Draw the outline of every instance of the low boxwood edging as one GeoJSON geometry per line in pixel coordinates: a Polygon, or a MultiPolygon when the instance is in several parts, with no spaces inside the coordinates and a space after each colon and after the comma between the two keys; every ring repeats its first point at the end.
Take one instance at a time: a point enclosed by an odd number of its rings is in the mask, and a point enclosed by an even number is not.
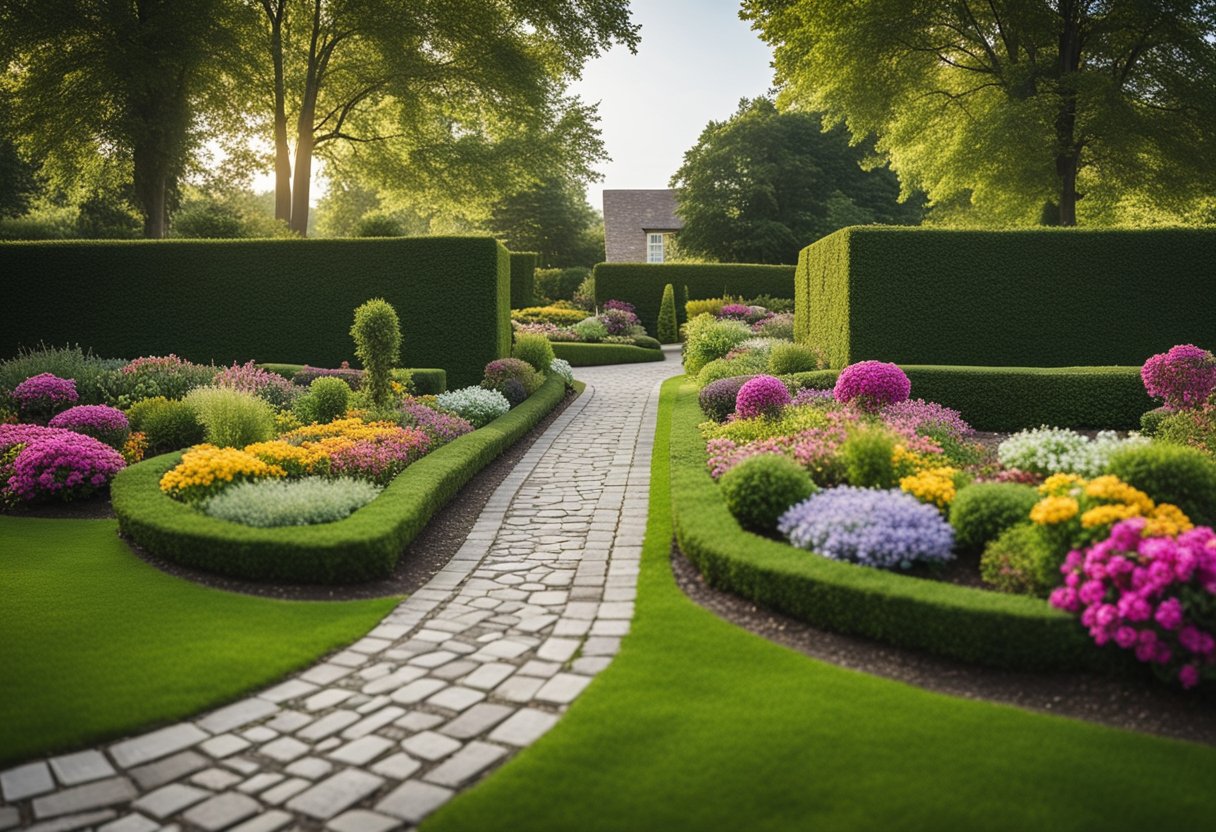
{"type": "MultiPolygon", "coordinates": [[[[446,370],[439,368],[411,368],[394,371],[394,373],[409,373],[415,387],[415,392],[419,395],[435,395],[447,391],[446,370]]],[[[262,363],[257,365],[269,371],[282,375],[291,380],[306,365],[296,364],[272,363],[262,363]]]]}
{"type": "MultiPolygon", "coordinates": [[[[940,403],[960,411],[965,419],[978,430],[1008,432],[1045,425],[1073,428],[1139,429],[1140,415],[1156,406],[1145,392],[1139,368],[1130,366],[1045,368],[913,365],[901,365],[912,383],[911,396],[940,403]]],[[[839,370],[822,370],[790,376],[800,387],[829,388],[834,386],[839,370]]]]}
{"type": "Polygon", "coordinates": [[[695,386],[684,377],[666,381],[664,393],[674,398],[670,444],[673,521],[679,546],[711,584],[818,627],[995,667],[1031,670],[1109,670],[1130,667],[1135,664],[1095,648],[1077,622],[1040,599],[1000,594],[835,561],[744,531],[729,512],[717,486],[707,472],[705,446],[696,428],[703,420],[695,386]]]}
{"type": "Polygon", "coordinates": [[[212,518],[164,494],[158,486],[162,475],[180,461],[181,452],[158,456],[125,469],[112,481],[112,503],[122,534],[152,554],[180,564],[242,579],[296,583],[356,583],[384,578],[391,573],[403,549],[450,499],[479,471],[530,430],[564,398],[565,387],[561,379],[552,375],[537,392],[516,408],[482,428],[453,441],[410,465],[374,500],[341,521],[310,526],[254,528],[212,518]]]}
{"type": "Polygon", "coordinates": [[[665,360],[662,350],[646,348],[625,344],[605,344],[566,342],[553,342],[555,357],[565,359],[573,366],[591,366],[659,361],[665,360]]]}

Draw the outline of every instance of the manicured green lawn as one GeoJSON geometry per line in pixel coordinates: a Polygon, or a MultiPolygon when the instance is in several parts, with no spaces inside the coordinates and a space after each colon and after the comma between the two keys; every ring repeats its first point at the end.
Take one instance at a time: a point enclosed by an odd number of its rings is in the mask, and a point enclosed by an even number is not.
{"type": "Polygon", "coordinates": [[[959,700],[817,662],[725,623],[686,599],[674,583],[666,555],[671,537],[667,461],[670,404],[679,379],[666,383],[652,474],[651,510],[634,628],[615,661],[589,688],[550,733],[476,788],[451,802],[423,826],[426,832],[461,830],[818,830],[1094,830],[1201,828],[1216,818],[1216,749],[1148,737],[989,704],[959,700]]]}
{"type": "Polygon", "coordinates": [[[127,733],[152,724],[185,717],[263,685],[368,632],[393,607],[397,599],[334,603],[278,601],[212,590],[159,572],[136,558],[117,536],[114,520],[58,520],[0,517],[0,763],[127,733]]]}

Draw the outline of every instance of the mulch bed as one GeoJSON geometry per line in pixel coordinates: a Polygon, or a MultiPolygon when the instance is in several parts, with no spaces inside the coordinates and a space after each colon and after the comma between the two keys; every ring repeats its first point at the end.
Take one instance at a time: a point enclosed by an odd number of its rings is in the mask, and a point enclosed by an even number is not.
{"type": "Polygon", "coordinates": [[[1118,678],[1079,673],[1035,673],[998,670],[960,662],[852,636],[831,633],[761,607],[738,596],[709,587],[697,569],[673,543],[671,561],[678,585],[690,599],[726,620],[767,639],[829,663],[961,698],[990,701],[1152,734],[1216,746],[1216,691],[1185,692],[1168,687],[1146,673],[1143,678],[1118,678]]]}

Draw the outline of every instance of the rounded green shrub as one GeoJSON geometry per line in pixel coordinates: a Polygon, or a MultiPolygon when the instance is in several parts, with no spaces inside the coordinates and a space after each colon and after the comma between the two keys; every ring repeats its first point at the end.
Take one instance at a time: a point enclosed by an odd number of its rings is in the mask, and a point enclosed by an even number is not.
{"type": "Polygon", "coordinates": [[[384,407],[388,405],[391,392],[392,371],[398,359],[402,339],[398,315],[393,307],[382,298],[375,298],[364,303],[355,310],[351,334],[355,342],[355,352],[365,371],[362,387],[370,396],[376,407],[384,407]]]}
{"type": "Polygon", "coordinates": [[[977,552],[1007,529],[1026,522],[1032,508],[1039,499],[1038,491],[1032,486],[1013,483],[977,483],[960,488],[950,508],[949,520],[955,531],[955,542],[961,550],[977,552]]]}
{"type": "Polygon", "coordinates": [[[647,335],[636,335],[632,337],[633,345],[639,347],[646,349],[660,350],[662,345],[658,340],[647,335]]]}
{"type": "Polygon", "coordinates": [[[598,343],[608,336],[608,331],[604,323],[597,318],[593,317],[589,317],[570,327],[579,337],[583,341],[587,343],[598,343]]]}
{"type": "Polygon", "coordinates": [[[684,333],[685,337],[683,357],[685,371],[688,375],[695,376],[711,361],[722,358],[741,343],[754,336],[747,325],[739,321],[717,319],[709,315],[698,315],[686,324],[684,333]]]}
{"type": "Polygon", "coordinates": [[[1063,579],[1060,569],[1065,553],[1054,545],[1042,527],[1028,522],[1008,528],[986,545],[980,561],[981,576],[986,583],[1002,592],[1046,597],[1063,579]]]}
{"type": "MultiPolygon", "coordinates": [[[[1210,457],[1216,457],[1216,408],[1208,407],[1183,410],[1165,413],[1157,422],[1153,436],[1161,441],[1196,448],[1203,451],[1210,457]]],[[[1150,411],[1141,418],[1152,420],[1151,414],[1157,411],[1150,411]]]]}
{"type": "Polygon", "coordinates": [[[755,375],[765,373],[767,368],[767,360],[762,353],[749,352],[729,359],[715,359],[704,366],[696,377],[698,386],[702,388],[718,380],[743,375],[755,375]]]}
{"type": "Polygon", "coordinates": [[[320,423],[327,423],[344,415],[349,407],[351,392],[349,385],[341,378],[325,376],[316,378],[310,383],[308,393],[298,399],[292,409],[294,414],[303,424],[320,423]]]}
{"type": "Polygon", "coordinates": [[[1145,412],[1141,417],[1140,421],[1141,431],[1144,435],[1151,437],[1157,435],[1162,423],[1173,412],[1164,407],[1159,407],[1145,412]]]}
{"type": "Polygon", "coordinates": [[[525,361],[540,373],[548,373],[552,362],[555,358],[554,351],[550,342],[544,335],[521,333],[516,335],[515,343],[512,349],[512,357],[525,361]]]}
{"type": "Polygon", "coordinates": [[[775,375],[783,375],[802,372],[809,372],[817,369],[819,356],[811,346],[792,342],[780,342],[773,345],[769,354],[768,373],[775,375]]]}
{"type": "Polygon", "coordinates": [[[1211,525],[1216,522],[1216,464],[1201,451],[1193,448],[1166,442],[1154,442],[1148,445],[1127,447],[1111,455],[1106,471],[1148,494],[1154,501],[1175,504],[1197,525],[1211,525]]]}
{"type": "Polygon", "coordinates": [[[772,532],[776,527],[777,521],[789,508],[810,496],[816,489],[807,471],[787,457],[776,455],[760,455],[743,461],[724,474],[718,482],[729,511],[744,527],[761,532],[772,532]]]}
{"type": "Polygon", "coordinates": [[[894,438],[884,430],[872,429],[858,429],[842,444],[840,455],[844,466],[846,479],[850,485],[865,488],[890,489],[898,486],[899,478],[893,460],[894,438]]]}
{"type": "Polygon", "coordinates": [[[132,430],[142,432],[148,443],[148,455],[155,455],[185,448],[203,442],[205,437],[205,429],[191,406],[180,400],[172,400],[162,397],[154,397],[135,403],[127,413],[132,430]]]}
{"type": "Polygon", "coordinates": [[[201,387],[191,391],[183,401],[192,409],[205,430],[205,441],[220,447],[238,447],[271,439],[275,433],[275,410],[271,405],[254,395],[229,388],[201,387]]]}
{"type": "Polygon", "coordinates": [[[674,286],[669,283],[664,287],[656,330],[657,340],[662,343],[672,344],[679,341],[678,325],[676,312],[674,286]]]}

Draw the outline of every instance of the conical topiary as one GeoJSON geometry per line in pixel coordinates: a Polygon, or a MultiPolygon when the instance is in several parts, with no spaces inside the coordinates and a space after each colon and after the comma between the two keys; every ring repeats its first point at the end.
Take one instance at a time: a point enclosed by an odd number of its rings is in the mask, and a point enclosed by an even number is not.
{"type": "Polygon", "coordinates": [[[678,343],[679,339],[675,304],[674,287],[669,282],[664,288],[657,325],[657,338],[661,343],[666,344],[678,343]]]}

